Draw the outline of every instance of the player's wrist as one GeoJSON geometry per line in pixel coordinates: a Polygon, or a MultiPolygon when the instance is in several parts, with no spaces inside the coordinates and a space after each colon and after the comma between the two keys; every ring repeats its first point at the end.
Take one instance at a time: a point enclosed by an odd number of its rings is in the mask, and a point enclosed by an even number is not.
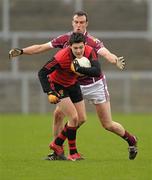
{"type": "Polygon", "coordinates": [[[80,66],[77,60],[73,60],[73,64],[74,66],[75,72],[79,72],[80,66]]]}
{"type": "Polygon", "coordinates": [[[21,54],[25,53],[24,52],[23,49],[19,49],[21,50],[21,54]]]}
{"type": "Polygon", "coordinates": [[[52,91],[47,92],[47,95],[53,94],[55,92],[51,90],[52,91]]]}
{"type": "Polygon", "coordinates": [[[59,94],[58,94],[54,91],[50,91],[46,94],[48,95],[48,99],[51,104],[58,104],[56,103],[60,102],[60,98],[59,94]]]}
{"type": "Polygon", "coordinates": [[[118,58],[115,58],[115,63],[117,66],[118,60],[118,58]]]}
{"type": "Polygon", "coordinates": [[[18,51],[21,56],[24,52],[22,51],[24,50],[20,48],[16,48],[14,49],[18,50],[18,51]]]}

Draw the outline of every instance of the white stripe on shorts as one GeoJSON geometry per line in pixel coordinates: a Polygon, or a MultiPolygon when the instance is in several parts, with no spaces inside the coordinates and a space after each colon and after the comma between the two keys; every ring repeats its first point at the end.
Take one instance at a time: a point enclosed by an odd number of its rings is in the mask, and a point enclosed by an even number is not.
{"type": "Polygon", "coordinates": [[[105,76],[103,76],[103,78],[91,84],[87,85],[83,85],[79,86],[81,87],[82,95],[83,93],[83,98],[94,104],[98,104],[103,103],[107,101],[109,101],[109,94],[108,90],[105,76]]]}

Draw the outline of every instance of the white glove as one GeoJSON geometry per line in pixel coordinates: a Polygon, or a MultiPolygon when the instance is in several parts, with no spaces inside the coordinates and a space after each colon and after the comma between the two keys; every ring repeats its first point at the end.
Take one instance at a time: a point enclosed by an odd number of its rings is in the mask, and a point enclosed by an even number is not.
{"type": "Polygon", "coordinates": [[[23,50],[18,48],[14,48],[16,49],[11,49],[9,52],[9,59],[11,59],[12,58],[20,55],[23,54],[23,50]]]}
{"type": "Polygon", "coordinates": [[[124,57],[118,57],[116,60],[116,65],[119,69],[123,70],[125,67],[125,61],[124,57]]]}

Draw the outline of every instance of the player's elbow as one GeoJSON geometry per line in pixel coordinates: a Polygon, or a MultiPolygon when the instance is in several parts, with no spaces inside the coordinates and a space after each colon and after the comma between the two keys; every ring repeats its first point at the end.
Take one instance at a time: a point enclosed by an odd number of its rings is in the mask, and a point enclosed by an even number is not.
{"type": "MultiPolygon", "coordinates": [[[[42,86],[43,87],[47,80],[47,74],[45,70],[43,69],[45,68],[43,68],[39,70],[38,75],[39,80],[42,86]]],[[[45,92],[45,91],[44,90],[44,92],[45,92]]]]}
{"type": "Polygon", "coordinates": [[[96,76],[99,77],[101,74],[101,68],[97,68],[96,72],[96,76]]]}
{"type": "Polygon", "coordinates": [[[101,74],[101,69],[99,61],[92,61],[93,73],[94,78],[95,77],[99,77],[101,74]]]}
{"type": "Polygon", "coordinates": [[[40,81],[44,78],[45,74],[43,69],[44,68],[40,69],[38,73],[38,77],[40,81]]]}
{"type": "Polygon", "coordinates": [[[93,76],[95,77],[99,77],[101,74],[101,69],[100,68],[96,68],[96,70],[94,72],[93,76]]]}

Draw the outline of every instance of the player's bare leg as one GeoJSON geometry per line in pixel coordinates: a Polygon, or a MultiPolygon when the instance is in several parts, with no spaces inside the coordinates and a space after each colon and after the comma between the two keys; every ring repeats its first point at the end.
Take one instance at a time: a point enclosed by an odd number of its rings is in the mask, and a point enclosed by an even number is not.
{"type": "Polygon", "coordinates": [[[64,128],[61,132],[56,138],[56,139],[52,140],[54,141],[50,143],[50,148],[54,151],[57,156],[57,157],[61,157],[58,159],[62,159],[62,156],[64,160],[64,153],[63,144],[65,140],[68,136],[69,127],[70,128],[71,128],[75,135],[76,131],[76,127],[78,119],[78,115],[74,106],[70,99],[70,98],[67,97],[67,98],[62,99],[58,104],[59,109],[64,113],[69,120],[68,123],[65,124],[64,128]],[[66,108],[69,106],[70,104],[70,108],[66,108]]]}
{"type": "Polygon", "coordinates": [[[56,109],[54,110],[53,125],[52,124],[53,128],[52,126],[53,132],[53,134],[54,140],[58,135],[63,129],[64,127],[64,119],[65,115],[64,114],[59,107],[60,106],[56,106],[56,109]]]}
{"type": "MultiPolygon", "coordinates": [[[[58,105],[54,111],[53,128],[52,126],[53,131],[53,135],[54,139],[56,138],[59,133],[63,130],[64,126],[64,119],[65,115],[59,107],[58,105]]],[[[75,106],[80,113],[78,113],[79,118],[78,121],[78,126],[80,127],[86,120],[86,114],[82,113],[83,110],[87,111],[85,110],[85,106],[82,108],[80,108],[79,103],[75,103],[75,106]]]]}
{"type": "MultiPolygon", "coordinates": [[[[76,107],[78,106],[82,111],[85,103],[82,101],[78,103],[75,104],[77,104],[75,108],[75,106],[71,101],[69,97],[66,98],[62,99],[61,102],[58,103],[58,105],[61,110],[69,120],[67,124],[65,124],[64,128],[60,134],[57,137],[50,145],[50,148],[55,151],[56,154],[62,158],[64,154],[63,145],[64,142],[66,138],[68,138],[69,150],[70,155],[69,157],[70,161],[73,157],[76,161],[76,159],[80,159],[80,156],[77,151],[76,144],[76,134],[79,116],[78,114],[80,114],[81,117],[84,117],[83,112],[83,111],[78,113],[76,107]],[[70,105],[70,108],[66,108],[69,107],[70,105]]],[[[79,112],[79,109],[78,110],[79,112]]]]}
{"type": "MultiPolygon", "coordinates": [[[[64,128],[64,119],[65,115],[64,114],[61,110],[57,104],[55,111],[54,109],[54,111],[53,116],[54,114],[53,119],[52,127],[54,141],[56,138],[61,132],[64,128]]],[[[48,154],[46,158],[44,159],[49,160],[59,160],[61,159],[62,161],[62,158],[58,157],[56,153],[55,152],[51,152],[53,153],[48,154]]]]}
{"type": "MultiPolygon", "coordinates": [[[[86,123],[86,111],[85,107],[84,100],[81,101],[77,103],[74,103],[74,105],[77,111],[78,117],[77,130],[85,121],[86,123]]],[[[73,144],[69,144],[69,149],[72,147],[68,156],[68,160],[73,160],[71,161],[80,160],[85,159],[78,153],[74,153],[72,152],[73,146],[73,144]]]]}
{"type": "Polygon", "coordinates": [[[112,119],[111,112],[110,102],[108,100],[107,102],[95,105],[96,106],[96,110],[99,118],[102,125],[105,129],[114,133],[120,136],[128,142],[129,148],[129,159],[134,159],[136,157],[137,153],[137,141],[136,137],[127,132],[121,124],[113,121],[112,119]]]}
{"type": "Polygon", "coordinates": [[[125,128],[124,130],[123,126],[116,122],[112,121],[111,112],[110,104],[109,101],[104,103],[98,104],[96,104],[96,110],[101,123],[104,128],[109,131],[113,132],[118,135],[121,136],[123,136],[125,133],[125,128]]]}
{"type": "MultiPolygon", "coordinates": [[[[59,107],[60,106],[57,106],[54,112],[53,126],[52,130],[53,128],[53,134],[54,140],[64,128],[64,119],[65,115],[61,110],[59,107]]],[[[75,106],[77,110],[78,114],[78,124],[77,128],[81,126],[86,120],[86,113],[83,112],[86,112],[85,106],[83,103],[82,107],[78,104],[80,103],[75,103],[75,106]]],[[[51,160],[57,160],[61,159],[56,155],[57,154],[53,152],[49,154],[48,155],[46,159],[51,160]]]]}
{"type": "Polygon", "coordinates": [[[79,103],[74,103],[76,109],[78,113],[78,124],[77,128],[81,126],[82,124],[86,122],[86,110],[85,106],[84,101],[82,103],[78,102],[79,103]]]}

